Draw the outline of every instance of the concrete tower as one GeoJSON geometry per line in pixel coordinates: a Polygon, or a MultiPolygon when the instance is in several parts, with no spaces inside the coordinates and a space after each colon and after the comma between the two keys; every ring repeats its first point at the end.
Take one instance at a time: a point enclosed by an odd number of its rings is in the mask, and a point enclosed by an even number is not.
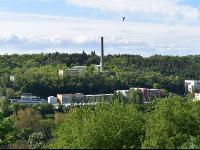
{"type": "Polygon", "coordinates": [[[101,55],[100,68],[101,66],[100,71],[102,72],[104,68],[104,39],[105,38],[101,37],[101,55]]]}

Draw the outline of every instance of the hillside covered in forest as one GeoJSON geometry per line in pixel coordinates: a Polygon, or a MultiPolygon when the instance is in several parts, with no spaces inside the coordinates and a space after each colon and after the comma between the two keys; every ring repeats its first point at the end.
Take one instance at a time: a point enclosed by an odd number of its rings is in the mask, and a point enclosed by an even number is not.
{"type": "Polygon", "coordinates": [[[131,87],[137,87],[158,88],[165,89],[170,92],[182,95],[184,94],[184,79],[194,79],[198,80],[200,77],[200,56],[185,56],[181,57],[177,56],[167,56],[155,55],[147,58],[137,55],[109,55],[105,56],[105,70],[110,72],[110,75],[106,75],[98,72],[94,72],[91,65],[100,63],[100,57],[93,52],[89,55],[84,52],[80,54],[69,54],[59,53],[19,55],[15,54],[11,55],[0,55],[0,94],[9,97],[19,97],[20,93],[29,92],[45,98],[50,95],[55,95],[58,93],[82,93],[86,94],[105,93],[110,93],[120,89],[127,89],[131,87]],[[64,78],[60,78],[58,74],[60,69],[66,70],[69,67],[84,65],[88,66],[85,74],[80,77],[78,76],[65,76],[64,78]],[[10,76],[16,77],[14,82],[10,82],[10,76]]]}
{"type": "Polygon", "coordinates": [[[130,87],[139,87],[158,88],[165,89],[170,92],[178,94],[184,94],[184,88],[183,84],[185,79],[199,79],[200,75],[200,56],[186,56],[182,57],[176,56],[163,56],[157,55],[145,58],[138,55],[109,55],[105,56],[105,70],[111,72],[112,76],[106,76],[100,73],[96,73],[91,68],[92,64],[99,64],[100,58],[93,52],[88,56],[83,50],[83,54],[69,54],[59,53],[20,55],[15,54],[11,55],[0,55],[0,95],[8,95],[17,97],[21,92],[30,92],[36,95],[44,97],[50,95],[54,95],[58,93],[71,93],[80,92],[85,94],[102,93],[109,93],[119,89],[127,89],[130,87]],[[80,77],[74,76],[68,76],[62,79],[58,75],[59,70],[69,68],[78,65],[84,65],[88,66],[86,74],[80,77]],[[13,83],[9,80],[11,76],[15,76],[15,80],[13,83]]]}

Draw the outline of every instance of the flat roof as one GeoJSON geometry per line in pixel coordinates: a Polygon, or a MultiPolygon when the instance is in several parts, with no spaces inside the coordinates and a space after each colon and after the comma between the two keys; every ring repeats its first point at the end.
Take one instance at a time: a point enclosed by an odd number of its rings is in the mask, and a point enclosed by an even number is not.
{"type": "Polygon", "coordinates": [[[85,95],[81,93],[76,93],[74,94],[57,94],[57,97],[59,95],[66,96],[70,96],[81,95],[85,95]]]}
{"type": "Polygon", "coordinates": [[[185,82],[189,81],[187,82],[196,81],[200,81],[200,80],[185,80],[185,82]]]}

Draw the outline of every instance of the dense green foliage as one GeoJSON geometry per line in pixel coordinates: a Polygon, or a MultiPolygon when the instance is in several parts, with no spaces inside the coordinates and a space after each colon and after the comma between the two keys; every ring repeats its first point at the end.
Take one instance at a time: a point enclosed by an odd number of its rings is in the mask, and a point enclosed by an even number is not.
{"type": "Polygon", "coordinates": [[[75,109],[66,116],[66,118],[62,124],[55,132],[55,141],[51,142],[48,148],[90,148],[88,149],[107,148],[140,148],[140,137],[142,134],[142,124],[143,126],[142,116],[134,105],[125,105],[115,102],[107,105],[101,105],[97,106],[94,110],[91,108],[75,109]]]}
{"type": "Polygon", "coordinates": [[[143,104],[140,103],[140,94],[136,91],[132,91],[128,99],[120,96],[119,97],[115,96],[111,99],[105,99],[96,106],[83,106],[79,108],[75,107],[62,111],[62,113],[48,111],[51,109],[47,104],[46,106],[36,105],[31,106],[19,105],[18,109],[10,110],[13,114],[9,117],[5,118],[1,113],[0,127],[1,139],[0,148],[38,148],[80,148],[85,149],[112,148],[116,149],[127,148],[144,148],[159,149],[200,148],[199,142],[200,132],[200,101],[192,101],[192,99],[188,97],[170,96],[166,98],[152,100],[151,103],[143,104]],[[53,117],[48,113],[52,113],[53,117]]]}
{"type": "Polygon", "coordinates": [[[5,119],[0,119],[0,148],[4,146],[13,142],[14,140],[13,132],[14,130],[13,122],[12,120],[8,118],[3,118],[5,119]]]}
{"type": "Polygon", "coordinates": [[[151,103],[144,106],[140,106],[128,103],[122,103],[117,101],[107,104],[100,104],[94,108],[86,108],[74,109],[65,116],[63,123],[55,128],[53,134],[53,138],[45,148],[85,148],[89,149],[116,148],[127,148],[168,149],[191,148],[199,148],[200,124],[199,118],[200,114],[200,102],[194,102],[187,98],[178,97],[177,96],[163,99],[154,103],[154,108],[151,103]],[[144,111],[148,109],[148,112],[144,111]]]}
{"type": "Polygon", "coordinates": [[[105,57],[105,70],[110,73],[95,72],[92,64],[99,64],[100,59],[93,51],[90,56],[83,52],[82,54],[62,54],[58,53],[48,54],[18,55],[17,54],[0,56],[0,148],[16,148],[20,149],[27,148],[95,148],[150,148],[154,149],[163,148],[200,148],[200,102],[191,101],[191,98],[185,97],[171,96],[176,94],[184,96],[184,79],[200,79],[200,56],[188,56],[180,57],[155,55],[147,58],[135,55],[109,55],[105,57]],[[35,95],[45,98],[51,95],[55,95],[59,93],[82,93],[87,94],[112,93],[116,90],[124,89],[128,89],[132,87],[160,88],[167,97],[162,99],[155,99],[155,97],[151,97],[151,103],[145,104],[141,102],[142,99],[140,91],[130,91],[129,98],[114,95],[113,99],[105,99],[103,104],[99,104],[96,106],[83,106],[79,108],[74,107],[70,108],[65,108],[61,105],[56,111],[50,104],[38,104],[32,105],[10,104],[9,98],[20,98],[21,94],[25,92],[29,92],[35,95]],[[62,79],[58,74],[60,69],[65,70],[76,65],[87,65],[87,71],[79,76],[75,76],[65,75],[62,79]],[[15,76],[15,80],[11,81],[9,76],[15,76]]]}
{"type": "Polygon", "coordinates": [[[200,106],[200,102],[184,102],[184,99],[183,99],[175,97],[173,98],[169,98],[162,101],[158,103],[158,107],[151,113],[147,120],[146,129],[146,133],[145,140],[143,144],[143,148],[164,149],[176,149],[186,142],[189,136],[193,136],[195,137],[199,135],[200,135],[199,113],[200,111],[196,111],[198,110],[195,108],[200,106]]]}

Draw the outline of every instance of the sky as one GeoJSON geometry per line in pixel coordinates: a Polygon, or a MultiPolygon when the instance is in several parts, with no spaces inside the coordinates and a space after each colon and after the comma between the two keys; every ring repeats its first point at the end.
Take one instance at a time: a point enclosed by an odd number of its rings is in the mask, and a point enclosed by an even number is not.
{"type": "Polygon", "coordinates": [[[87,53],[94,51],[100,55],[100,37],[103,36],[105,45],[105,54],[129,54],[147,56],[151,56],[156,54],[165,55],[178,55],[180,56],[200,54],[200,0],[0,0],[0,54],[11,54],[16,53],[23,54],[59,52],[64,53],[82,53],[83,49],[87,53]],[[126,17],[125,21],[122,21],[122,17],[126,17]]]}

